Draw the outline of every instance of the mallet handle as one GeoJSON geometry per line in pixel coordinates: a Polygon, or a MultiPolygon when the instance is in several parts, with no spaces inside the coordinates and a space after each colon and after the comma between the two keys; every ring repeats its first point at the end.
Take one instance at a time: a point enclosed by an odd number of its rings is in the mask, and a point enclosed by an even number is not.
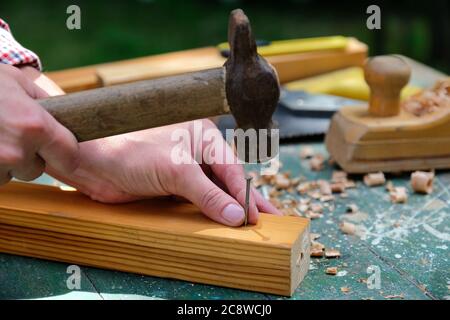
{"type": "Polygon", "coordinates": [[[38,100],[41,105],[63,125],[69,129],[76,137],[79,142],[135,131],[228,113],[229,109],[226,97],[225,86],[225,69],[221,67],[213,69],[169,77],[143,81],[91,90],[38,100]]]}

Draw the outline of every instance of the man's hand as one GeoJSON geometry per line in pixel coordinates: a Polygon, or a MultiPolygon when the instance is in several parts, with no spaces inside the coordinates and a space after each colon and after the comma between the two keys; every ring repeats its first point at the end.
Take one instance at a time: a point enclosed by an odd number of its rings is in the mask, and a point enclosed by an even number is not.
{"type": "MultiPolygon", "coordinates": [[[[95,200],[108,203],[125,202],[145,198],[168,195],[177,195],[186,198],[195,204],[210,218],[225,225],[240,226],[244,219],[245,187],[244,170],[241,164],[198,164],[193,160],[200,147],[215,149],[217,158],[222,159],[224,155],[234,160],[234,153],[221,137],[219,131],[210,120],[198,120],[197,124],[202,123],[203,132],[215,133],[221,139],[215,139],[206,146],[201,143],[194,144],[193,139],[179,150],[180,143],[171,139],[174,130],[184,130],[194,137],[193,128],[195,122],[189,122],[101,139],[80,144],[80,166],[72,175],[59,175],[52,170],[48,172],[57,178],[75,187],[95,200]],[[173,150],[177,150],[177,154],[184,153],[192,158],[192,164],[176,164],[173,160],[173,150]]],[[[250,199],[249,222],[256,223],[260,211],[275,214],[281,214],[253,188],[250,199]]],[[[202,161],[206,160],[202,154],[202,161]]]]}
{"type": "Polygon", "coordinates": [[[54,170],[63,174],[69,174],[78,166],[79,160],[78,145],[76,139],[66,128],[61,125],[33,99],[48,97],[47,93],[29,79],[36,74],[41,75],[38,71],[29,67],[22,70],[12,66],[0,64],[0,185],[8,182],[12,177],[27,181],[32,180],[41,175],[47,165],[51,166],[54,170]]]}

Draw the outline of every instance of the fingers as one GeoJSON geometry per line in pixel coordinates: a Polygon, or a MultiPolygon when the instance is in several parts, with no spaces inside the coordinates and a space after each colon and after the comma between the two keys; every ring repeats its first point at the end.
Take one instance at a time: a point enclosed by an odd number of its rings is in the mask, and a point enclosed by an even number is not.
{"type": "Polygon", "coordinates": [[[70,131],[56,121],[52,116],[45,112],[45,120],[47,124],[46,127],[45,136],[43,142],[38,151],[38,154],[43,158],[46,163],[59,173],[68,174],[73,172],[79,165],[80,160],[78,143],[76,139],[70,131]]]}
{"type": "Polygon", "coordinates": [[[0,185],[2,185],[8,183],[12,178],[8,171],[4,169],[1,169],[0,172],[0,185]]]}
{"type": "Polygon", "coordinates": [[[261,213],[262,212],[277,215],[283,215],[283,213],[276,208],[271,202],[263,197],[256,189],[252,188],[252,194],[254,197],[256,201],[257,206],[261,213]]]}
{"type": "Polygon", "coordinates": [[[39,177],[43,173],[45,169],[45,164],[44,160],[37,155],[33,154],[20,163],[15,166],[9,173],[9,175],[14,177],[20,180],[26,181],[30,181],[35,179],[39,177]]]}
{"type": "Polygon", "coordinates": [[[213,220],[229,226],[241,226],[244,220],[244,209],[236,200],[218,187],[203,173],[200,167],[192,166],[193,171],[186,174],[179,187],[179,194],[192,201],[195,205],[199,207],[204,214],[213,220]]]}
{"type": "MultiPolygon", "coordinates": [[[[245,173],[242,165],[238,163],[236,156],[232,150],[223,139],[220,141],[215,140],[216,148],[215,148],[217,159],[231,159],[231,164],[212,163],[211,166],[213,172],[218,179],[223,183],[230,194],[232,196],[238,201],[240,205],[244,207],[245,205],[246,186],[245,173]]],[[[259,216],[259,211],[255,199],[251,193],[249,200],[249,223],[256,224],[259,216]]]]}

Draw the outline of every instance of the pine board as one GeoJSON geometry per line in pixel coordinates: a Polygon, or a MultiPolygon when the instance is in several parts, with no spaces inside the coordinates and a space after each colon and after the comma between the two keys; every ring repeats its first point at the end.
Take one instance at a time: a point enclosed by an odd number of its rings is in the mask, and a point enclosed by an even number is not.
{"type": "Polygon", "coordinates": [[[156,276],[283,295],[291,295],[305,275],[309,265],[309,251],[308,220],[294,217],[281,217],[263,214],[258,225],[238,228],[225,227],[207,219],[194,205],[158,199],[121,205],[108,205],[97,203],[76,192],[63,191],[58,188],[13,182],[0,188],[0,251],[8,253],[156,276]]]}

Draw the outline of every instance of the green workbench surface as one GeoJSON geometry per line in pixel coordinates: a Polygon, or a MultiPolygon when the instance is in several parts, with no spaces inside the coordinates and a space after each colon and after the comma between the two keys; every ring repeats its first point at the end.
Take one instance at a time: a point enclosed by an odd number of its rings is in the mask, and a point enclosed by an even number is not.
{"type": "MultiPolygon", "coordinates": [[[[338,248],[343,256],[339,259],[312,258],[309,272],[291,299],[401,299],[448,299],[450,280],[449,246],[450,242],[450,192],[448,188],[450,181],[450,172],[438,172],[432,195],[418,195],[410,193],[407,204],[392,204],[384,187],[368,188],[361,183],[360,177],[356,177],[358,188],[348,190],[348,198],[336,197],[334,211],[325,213],[323,217],[312,221],[311,231],[322,235],[319,241],[328,247],[338,248]],[[365,229],[364,237],[343,235],[337,226],[342,219],[347,219],[365,229]],[[363,281],[373,274],[367,270],[370,266],[380,271],[380,288],[371,288],[363,281]],[[350,215],[344,213],[348,203],[355,203],[360,209],[360,213],[350,215]],[[337,266],[340,272],[337,276],[326,275],[324,271],[328,266],[337,266]],[[341,292],[343,287],[350,288],[348,293],[341,292]]],[[[211,299],[286,299],[277,296],[145,276],[81,266],[81,288],[77,290],[68,290],[66,283],[69,276],[66,263],[59,263],[5,254],[0,254],[0,298],[7,299],[211,299]]],[[[300,145],[286,145],[281,148],[282,171],[291,171],[293,176],[303,175],[310,179],[330,178],[333,168],[327,164],[322,172],[310,172],[307,161],[299,161],[300,145]]],[[[411,191],[408,175],[391,177],[395,185],[403,185],[411,191]]],[[[310,144],[317,150],[326,154],[322,144],[310,144]]],[[[39,182],[51,183],[48,177],[39,182]]]]}

